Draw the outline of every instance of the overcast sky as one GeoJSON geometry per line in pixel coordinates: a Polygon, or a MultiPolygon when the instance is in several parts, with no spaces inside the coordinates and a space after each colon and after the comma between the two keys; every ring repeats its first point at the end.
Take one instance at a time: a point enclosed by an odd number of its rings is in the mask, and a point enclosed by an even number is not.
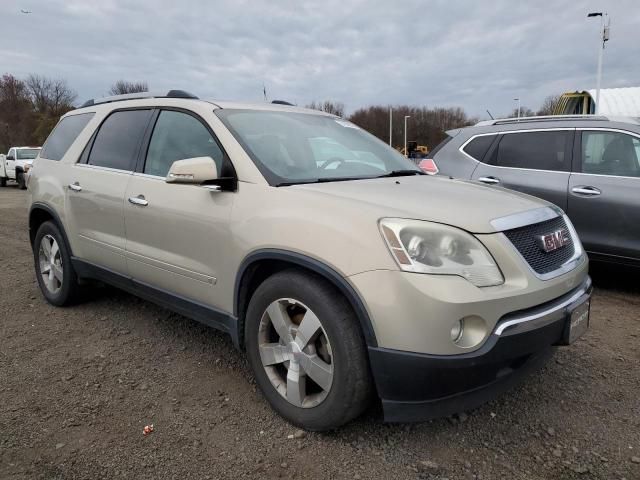
{"type": "Polygon", "coordinates": [[[302,105],[314,100],[331,99],[345,103],[348,112],[369,104],[408,104],[432,106],[460,106],[472,115],[505,114],[516,105],[513,99],[520,96],[523,105],[536,109],[546,95],[570,90],[594,88],[599,36],[599,19],[586,19],[589,11],[608,11],[612,20],[611,38],[605,49],[603,87],[640,86],[640,1],[526,1],[507,0],[475,1],[357,1],[345,0],[303,1],[113,0],[0,0],[2,31],[0,38],[0,72],[22,77],[32,73],[65,78],[78,94],[78,101],[104,95],[115,80],[146,80],[153,91],[180,87],[207,99],[263,101],[263,82],[270,99],[285,99],[302,105]],[[33,11],[24,15],[20,9],[33,11]]]}

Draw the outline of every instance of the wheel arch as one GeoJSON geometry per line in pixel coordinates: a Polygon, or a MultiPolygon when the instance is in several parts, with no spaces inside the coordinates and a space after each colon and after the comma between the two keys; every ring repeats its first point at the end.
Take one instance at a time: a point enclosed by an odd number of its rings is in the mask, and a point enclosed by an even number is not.
{"type": "Polygon", "coordinates": [[[330,266],[314,258],[295,252],[277,249],[262,249],[250,253],[241,263],[236,277],[234,289],[234,315],[237,319],[238,337],[238,346],[244,347],[244,336],[245,314],[251,297],[260,284],[270,276],[280,271],[290,268],[296,268],[309,271],[323,278],[339,290],[349,302],[357,317],[367,345],[375,347],[377,343],[372,323],[363,301],[355,290],[343,276],[330,266]]]}
{"type": "Polygon", "coordinates": [[[30,207],[29,214],[29,237],[31,246],[33,247],[38,228],[46,221],[53,221],[60,231],[63,237],[63,240],[70,254],[73,255],[70,244],[68,240],[67,235],[62,222],[54,209],[44,203],[36,202],[30,207]]]}

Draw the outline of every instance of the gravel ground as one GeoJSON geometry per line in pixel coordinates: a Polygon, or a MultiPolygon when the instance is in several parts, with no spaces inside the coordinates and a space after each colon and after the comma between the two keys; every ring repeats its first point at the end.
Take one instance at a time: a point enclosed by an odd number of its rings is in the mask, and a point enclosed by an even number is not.
{"type": "Polygon", "coordinates": [[[35,281],[26,225],[26,194],[13,186],[0,191],[0,479],[135,478],[175,479],[198,478],[276,478],[563,479],[640,479],[640,273],[596,269],[591,331],[573,346],[558,350],[554,359],[522,386],[479,409],[446,419],[411,425],[385,425],[376,406],[363,417],[334,433],[310,435],[295,429],[273,413],[256,389],[244,357],[234,349],[229,337],[112,288],[97,288],[91,299],[73,308],[56,308],[44,303],[35,281]],[[155,432],[144,438],[142,427],[153,423],[155,432]]]}

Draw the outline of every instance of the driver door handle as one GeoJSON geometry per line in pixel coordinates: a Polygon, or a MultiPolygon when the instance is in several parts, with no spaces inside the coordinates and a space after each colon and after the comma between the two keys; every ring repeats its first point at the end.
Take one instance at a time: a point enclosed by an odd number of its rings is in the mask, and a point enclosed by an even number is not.
{"type": "Polygon", "coordinates": [[[601,192],[598,188],[590,186],[577,186],[572,188],[572,192],[580,195],[587,196],[597,196],[601,194],[601,192]]]}
{"type": "Polygon", "coordinates": [[[483,183],[492,185],[501,183],[499,182],[501,181],[497,178],[492,176],[488,176],[486,177],[482,177],[478,178],[479,181],[483,183]]]}
{"type": "Polygon", "coordinates": [[[75,182],[73,183],[68,185],[68,187],[70,190],[75,191],[77,192],[82,191],[82,187],[80,186],[79,182],[75,182]]]}
{"type": "Polygon", "coordinates": [[[139,195],[135,197],[129,197],[128,200],[131,204],[142,206],[147,206],[149,202],[145,199],[144,195],[139,195]]]}

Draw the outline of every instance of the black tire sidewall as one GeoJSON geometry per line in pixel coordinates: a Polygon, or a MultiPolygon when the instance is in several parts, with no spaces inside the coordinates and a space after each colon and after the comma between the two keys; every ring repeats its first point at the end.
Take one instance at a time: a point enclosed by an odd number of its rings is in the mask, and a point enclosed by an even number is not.
{"type": "Polygon", "coordinates": [[[38,283],[41,291],[46,300],[50,303],[57,306],[62,306],[68,304],[74,299],[78,288],[76,275],[71,260],[71,256],[66,244],[64,238],[59,229],[53,222],[47,221],[40,226],[36,234],[33,247],[34,265],[38,283]],[[41,240],[46,235],[51,235],[55,240],[59,246],[63,270],[63,282],[60,290],[55,294],[49,291],[44,283],[40,272],[39,255],[39,251],[41,240]]]}
{"type": "Polygon", "coordinates": [[[301,275],[296,272],[283,272],[266,280],[256,291],[252,297],[247,311],[245,333],[247,355],[258,385],[276,411],[291,423],[309,430],[325,430],[337,428],[359,414],[367,404],[362,398],[369,396],[369,378],[357,380],[358,371],[368,377],[368,366],[365,342],[356,319],[349,304],[340,293],[325,282],[312,276],[301,275]],[[317,315],[321,322],[331,345],[334,374],[331,388],[327,396],[320,405],[310,408],[300,408],[291,404],[273,387],[261,362],[258,345],[258,329],[261,318],[268,305],[278,298],[293,298],[303,303],[317,315]],[[363,403],[355,406],[350,402],[363,403]],[[366,389],[362,392],[353,389],[366,389]]]}
{"type": "Polygon", "coordinates": [[[24,173],[19,172],[16,176],[16,180],[18,184],[19,189],[23,190],[26,189],[26,184],[24,174],[24,173]]]}

